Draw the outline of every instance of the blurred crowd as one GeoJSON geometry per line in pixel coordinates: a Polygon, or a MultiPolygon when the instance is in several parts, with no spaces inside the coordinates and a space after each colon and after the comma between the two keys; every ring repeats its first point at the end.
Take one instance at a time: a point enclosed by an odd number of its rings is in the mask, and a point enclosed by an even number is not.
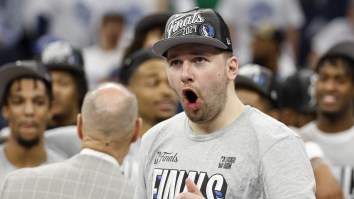
{"type": "MultiPolygon", "coordinates": [[[[316,196],[326,198],[331,194],[348,198],[354,198],[354,158],[351,141],[354,141],[353,113],[354,75],[354,0],[331,1],[325,0],[147,0],[0,0],[0,71],[12,65],[30,68],[37,64],[45,67],[51,77],[52,104],[47,121],[42,120],[44,146],[48,153],[52,154],[48,163],[60,161],[71,157],[80,151],[80,140],[77,136],[77,116],[81,111],[85,94],[104,82],[121,83],[136,96],[139,116],[143,120],[138,137],[132,144],[129,151],[122,164],[125,176],[133,180],[137,178],[139,145],[141,136],[154,125],[182,111],[176,95],[169,86],[165,70],[167,64],[163,58],[151,52],[150,47],[164,36],[165,25],[168,19],[173,13],[186,11],[195,7],[214,8],[224,18],[230,29],[235,54],[238,59],[239,69],[235,84],[237,94],[243,103],[255,107],[272,117],[293,128],[309,145],[309,155],[314,171],[317,185],[316,196]],[[319,158],[326,166],[327,174],[316,170],[319,158]],[[339,66],[328,69],[327,65],[339,66]]],[[[43,163],[23,164],[5,157],[5,148],[14,144],[11,138],[13,121],[20,117],[11,109],[12,101],[7,101],[8,94],[1,93],[0,138],[0,185],[7,172],[23,167],[40,165],[43,163]]],[[[0,79],[0,92],[12,92],[4,79],[0,79]]],[[[26,143],[32,146],[18,144],[29,150],[35,143],[26,143]]],[[[17,114],[26,116],[26,112],[17,114]]]]}

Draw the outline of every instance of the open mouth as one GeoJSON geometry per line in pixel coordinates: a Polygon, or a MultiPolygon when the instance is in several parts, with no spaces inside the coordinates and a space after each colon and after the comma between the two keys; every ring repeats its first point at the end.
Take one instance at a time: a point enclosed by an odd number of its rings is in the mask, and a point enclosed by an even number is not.
{"type": "Polygon", "coordinates": [[[183,93],[185,97],[189,103],[196,103],[196,102],[198,98],[198,96],[191,90],[184,90],[183,93]]]}

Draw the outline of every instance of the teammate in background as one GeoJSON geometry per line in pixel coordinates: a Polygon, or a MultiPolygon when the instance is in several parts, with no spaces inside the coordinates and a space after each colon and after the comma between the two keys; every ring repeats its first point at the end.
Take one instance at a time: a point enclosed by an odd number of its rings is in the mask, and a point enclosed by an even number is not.
{"type": "Polygon", "coordinates": [[[247,105],[249,105],[256,108],[275,119],[280,120],[281,116],[279,105],[279,91],[278,84],[271,70],[260,65],[256,64],[249,64],[239,67],[238,75],[235,81],[235,89],[240,101],[247,105]]]}
{"type": "MultiPolygon", "coordinates": [[[[316,108],[316,104],[313,100],[314,95],[312,87],[316,78],[313,71],[306,70],[301,71],[290,77],[282,85],[280,90],[275,80],[273,73],[263,66],[252,64],[241,66],[235,81],[235,86],[236,92],[243,103],[248,104],[277,119],[286,122],[285,124],[298,133],[300,127],[307,123],[309,119],[314,118],[313,112],[316,108]]],[[[314,142],[308,141],[305,144],[307,155],[309,156],[316,181],[316,198],[343,198],[343,194],[341,190],[340,186],[332,172],[330,164],[326,158],[320,146],[314,142]]]]}
{"type": "Polygon", "coordinates": [[[77,127],[79,136],[82,140],[82,150],[79,154],[66,161],[59,163],[32,169],[25,169],[9,174],[0,190],[0,198],[5,199],[16,198],[49,199],[70,198],[75,199],[79,198],[92,199],[104,198],[109,199],[123,199],[132,198],[134,194],[134,186],[129,180],[125,179],[120,168],[123,158],[128,152],[130,143],[134,141],[137,137],[141,122],[137,115],[138,108],[136,99],[134,95],[122,86],[109,83],[100,86],[86,95],[83,105],[82,114],[78,115],[77,127]]]}
{"type": "Polygon", "coordinates": [[[315,85],[317,78],[317,76],[314,71],[307,69],[303,69],[298,71],[293,75],[289,76],[282,85],[281,88],[280,98],[282,106],[281,111],[281,121],[288,126],[292,126],[298,128],[303,126],[316,118],[316,106],[315,85]]]}
{"type": "Polygon", "coordinates": [[[40,57],[40,61],[49,71],[53,81],[52,86],[53,94],[52,117],[45,135],[47,146],[64,156],[68,158],[76,154],[80,151],[80,141],[77,136],[76,121],[77,114],[80,112],[83,99],[88,89],[84,67],[84,63],[82,55],[80,51],[74,48],[66,42],[58,41],[49,44],[43,51],[40,57]]]}
{"type": "Polygon", "coordinates": [[[135,199],[150,198],[226,198],[314,198],[315,182],[310,163],[307,157],[303,142],[297,135],[288,128],[274,119],[249,106],[245,106],[238,98],[235,92],[234,80],[238,70],[238,60],[233,54],[230,36],[228,28],[220,15],[211,9],[196,9],[174,15],[166,23],[165,38],[154,44],[153,49],[156,54],[166,57],[168,63],[167,70],[167,75],[170,85],[179,98],[185,112],[179,114],[154,126],[143,136],[141,145],[140,172],[136,194],[135,199]],[[201,33],[204,25],[215,34],[206,36],[201,33]]]}
{"type": "Polygon", "coordinates": [[[317,118],[300,129],[303,134],[303,138],[313,141],[319,144],[326,156],[332,164],[336,176],[339,182],[342,186],[345,198],[354,198],[354,190],[352,186],[354,181],[354,144],[354,128],[353,111],[354,79],[354,42],[348,41],[334,46],[327,52],[323,56],[318,63],[316,69],[318,76],[315,86],[315,90],[317,102],[317,118]]]}
{"type": "Polygon", "coordinates": [[[88,47],[83,49],[83,54],[85,62],[85,70],[87,77],[87,81],[90,89],[92,89],[102,82],[106,81],[109,77],[110,74],[121,62],[124,49],[121,39],[124,31],[126,19],[124,18],[124,14],[119,12],[109,12],[104,14],[101,21],[98,34],[98,44],[88,47]]]}
{"type": "Polygon", "coordinates": [[[84,96],[87,91],[86,75],[85,75],[83,58],[81,52],[71,47],[69,43],[58,41],[49,44],[41,53],[40,62],[48,69],[53,80],[53,103],[52,114],[53,116],[49,123],[49,128],[53,128],[72,125],[76,126],[76,116],[80,111],[84,96]]]}
{"type": "Polygon", "coordinates": [[[178,100],[176,95],[171,88],[168,82],[166,71],[167,63],[162,57],[155,54],[149,49],[141,49],[128,58],[123,65],[119,78],[122,84],[126,85],[128,89],[132,91],[137,96],[139,108],[139,116],[143,119],[143,123],[140,135],[142,136],[145,132],[158,123],[175,115],[176,113],[177,104],[178,100]]]}
{"type": "Polygon", "coordinates": [[[6,174],[17,169],[27,167],[34,167],[63,160],[64,159],[52,151],[45,148],[44,133],[47,123],[51,117],[50,112],[52,95],[51,80],[49,74],[46,69],[34,61],[16,61],[18,62],[8,64],[1,67],[0,72],[0,78],[2,83],[0,85],[0,98],[2,106],[2,114],[9,124],[10,134],[8,140],[5,144],[0,146],[0,185],[6,174]]]}
{"type": "Polygon", "coordinates": [[[136,52],[125,61],[120,72],[120,82],[136,95],[138,101],[139,115],[142,118],[143,122],[139,138],[136,142],[131,145],[129,153],[124,161],[124,175],[135,181],[136,181],[138,174],[138,159],[141,139],[140,138],[145,132],[158,123],[175,115],[177,111],[178,98],[169,85],[166,72],[167,63],[162,57],[155,54],[149,49],[143,49],[136,52]]]}

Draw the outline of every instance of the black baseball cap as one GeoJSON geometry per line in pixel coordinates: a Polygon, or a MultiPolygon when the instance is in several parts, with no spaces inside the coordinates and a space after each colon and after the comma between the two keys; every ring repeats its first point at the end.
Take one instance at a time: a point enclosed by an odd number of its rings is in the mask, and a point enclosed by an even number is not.
{"type": "Polygon", "coordinates": [[[322,64],[325,59],[333,57],[344,57],[354,62],[354,42],[352,41],[344,41],[346,42],[341,42],[335,45],[328,50],[320,59],[316,67],[316,71],[320,70],[318,69],[324,64],[322,64]]]}
{"type": "Polygon", "coordinates": [[[41,54],[40,58],[40,62],[46,67],[50,70],[53,69],[61,70],[65,70],[79,74],[83,74],[84,72],[84,60],[81,52],[78,50],[72,47],[69,43],[62,41],[54,41],[56,42],[49,43],[44,49],[41,54]]]}
{"type": "Polygon", "coordinates": [[[162,57],[155,54],[156,53],[151,52],[153,51],[149,48],[145,49],[142,49],[134,53],[124,61],[122,66],[119,72],[119,80],[122,84],[127,85],[129,81],[130,78],[139,66],[143,63],[151,59],[162,59],[162,57]]]}
{"type": "Polygon", "coordinates": [[[79,90],[79,106],[81,107],[84,97],[88,90],[87,80],[86,75],[84,68],[84,60],[81,51],[71,46],[68,42],[61,41],[57,41],[51,43],[47,45],[41,54],[40,59],[41,64],[46,67],[50,71],[55,70],[62,71],[66,71],[73,75],[79,90]]]}
{"type": "Polygon", "coordinates": [[[2,106],[4,101],[5,101],[4,97],[7,91],[6,90],[11,82],[12,82],[17,79],[26,77],[33,78],[37,78],[42,80],[45,84],[48,90],[51,92],[51,78],[46,68],[44,67],[39,63],[35,61],[31,60],[26,60],[22,61],[18,61],[11,63],[6,64],[0,67],[0,77],[1,81],[0,88],[0,96],[1,104],[2,106]]]}
{"type": "Polygon", "coordinates": [[[186,12],[172,15],[167,22],[165,29],[164,39],[159,41],[154,44],[152,48],[155,53],[162,56],[166,56],[166,51],[173,47],[178,45],[190,43],[197,44],[203,44],[213,46],[222,49],[227,50],[232,52],[232,46],[231,39],[228,27],[222,18],[219,13],[212,9],[204,9],[196,8],[186,12]]]}
{"type": "Polygon", "coordinates": [[[312,70],[308,69],[303,69],[298,71],[294,74],[288,77],[282,85],[281,90],[281,99],[283,107],[289,107],[297,110],[303,112],[312,113],[316,112],[316,107],[315,88],[315,84],[317,77],[316,73],[312,70]]]}
{"type": "Polygon", "coordinates": [[[279,107],[278,100],[278,90],[277,83],[274,76],[273,72],[269,69],[263,66],[255,64],[248,64],[241,66],[239,69],[238,74],[235,80],[235,88],[244,88],[252,90],[260,94],[270,100],[275,107],[279,107]]]}

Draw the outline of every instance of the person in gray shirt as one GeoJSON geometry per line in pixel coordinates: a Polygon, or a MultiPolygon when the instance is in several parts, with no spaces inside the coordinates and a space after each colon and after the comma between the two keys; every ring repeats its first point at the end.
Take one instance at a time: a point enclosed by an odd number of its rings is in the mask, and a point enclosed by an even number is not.
{"type": "Polygon", "coordinates": [[[311,166],[305,150],[303,140],[283,124],[252,107],[242,104],[235,92],[234,80],[238,71],[238,60],[233,54],[229,31],[227,26],[219,14],[211,9],[197,9],[173,15],[166,24],[165,39],[154,44],[153,50],[156,54],[164,56],[168,63],[166,70],[170,85],[178,96],[184,111],[171,118],[160,123],[150,129],[142,138],[140,154],[140,173],[135,198],[139,199],[144,198],[153,199],[157,198],[172,199],[205,198],[209,199],[220,198],[270,198],[274,199],[287,198],[315,198],[315,181],[311,166]]]}
{"type": "Polygon", "coordinates": [[[0,72],[0,77],[1,81],[0,88],[0,100],[3,115],[9,124],[10,134],[7,141],[2,145],[0,145],[0,185],[7,173],[25,167],[34,167],[63,160],[64,158],[52,150],[45,147],[45,143],[44,134],[48,120],[49,120],[51,107],[50,102],[52,98],[51,89],[51,79],[46,69],[34,61],[19,61],[7,64],[1,67],[0,72]]]}

